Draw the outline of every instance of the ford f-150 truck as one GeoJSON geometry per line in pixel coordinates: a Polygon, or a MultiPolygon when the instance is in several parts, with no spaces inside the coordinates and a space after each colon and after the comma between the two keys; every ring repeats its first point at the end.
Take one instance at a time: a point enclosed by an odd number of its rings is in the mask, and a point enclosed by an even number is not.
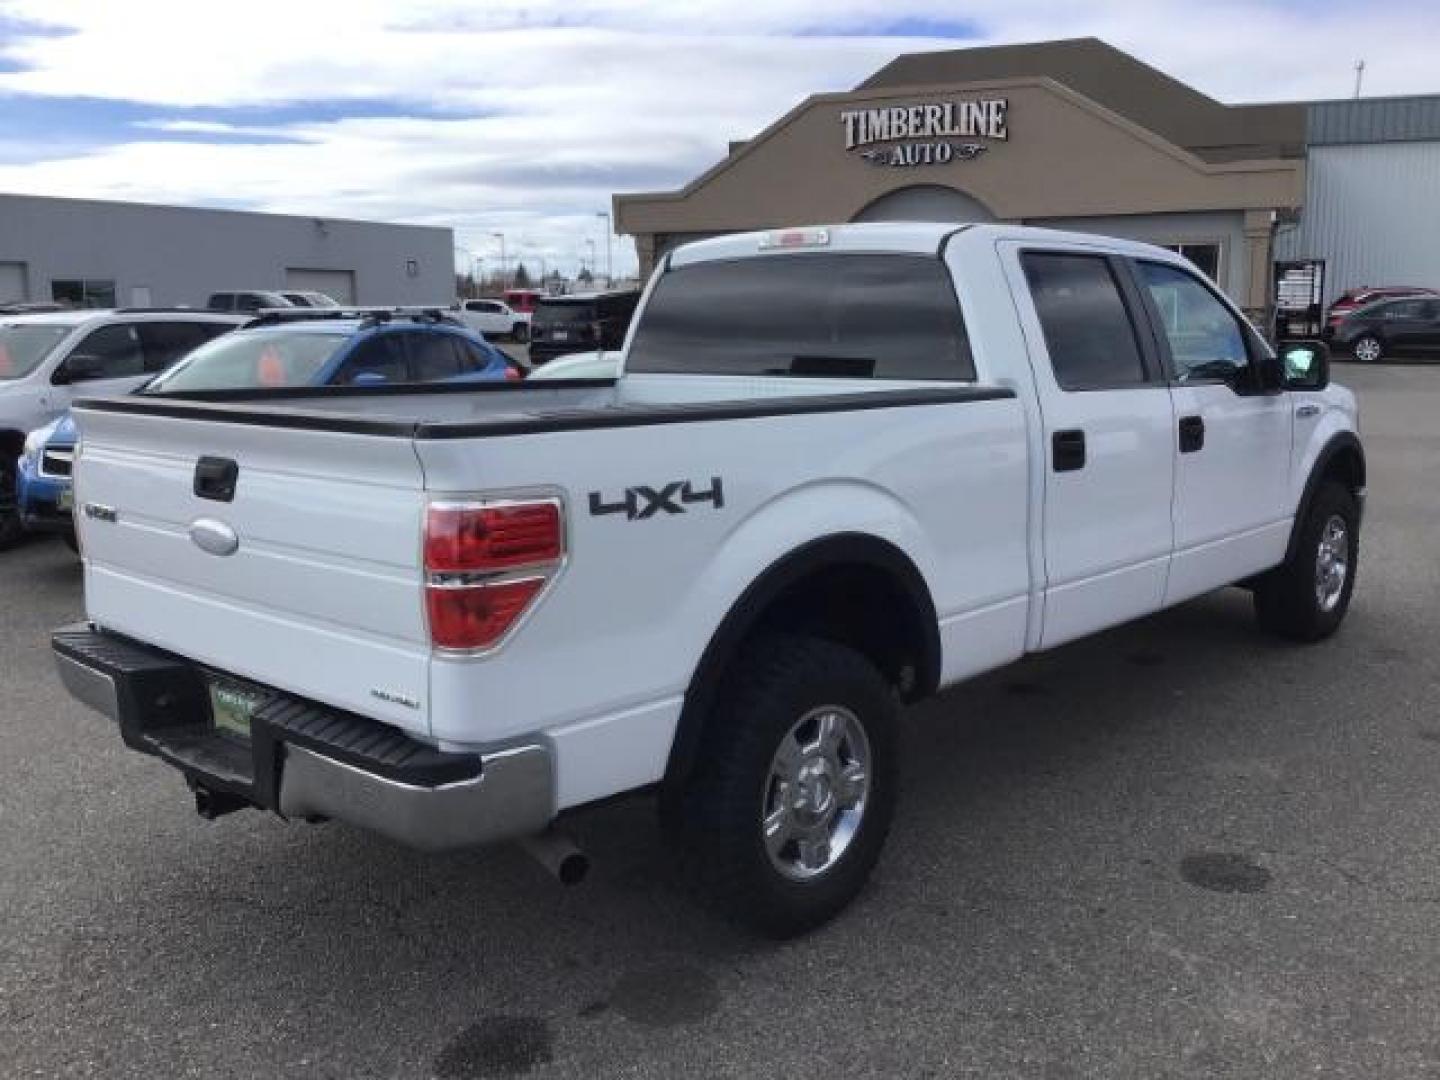
{"type": "MultiPolygon", "coordinates": [[[[1234,583],[1252,590],[1261,626],[1300,641],[1324,638],[1342,622],[1355,583],[1365,472],[1354,396],[1330,381],[1324,345],[1301,342],[1274,353],[1230,302],[1179,255],[1133,242],[1015,227],[904,223],[795,229],[702,240],[668,254],[650,281],[615,379],[464,387],[372,387],[143,396],[81,403],[75,486],[89,621],[54,633],[59,672],[74,695],[116,721],[125,742],[181,770],[206,816],[254,805],[293,819],[340,819],[426,850],[548,835],[563,812],[623,792],[648,788],[711,897],[764,931],[793,934],[833,916],[861,887],[877,860],[897,803],[897,710],[972,675],[1234,583]]],[[[1263,663],[1237,642],[1237,662],[1263,663]]]]}

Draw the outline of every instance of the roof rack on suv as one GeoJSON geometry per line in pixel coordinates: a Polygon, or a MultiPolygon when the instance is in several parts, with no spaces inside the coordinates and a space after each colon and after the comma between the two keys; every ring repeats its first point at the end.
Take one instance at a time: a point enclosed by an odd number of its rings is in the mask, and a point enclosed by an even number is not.
{"type": "Polygon", "coordinates": [[[161,314],[166,313],[181,314],[222,315],[227,313],[201,307],[194,307],[179,305],[172,306],[143,306],[119,307],[112,309],[114,314],[147,314],[152,313],[161,314]]]}
{"type": "Polygon", "coordinates": [[[308,308],[284,308],[260,309],[242,328],[252,328],[286,323],[331,320],[359,320],[363,325],[373,326],[400,318],[407,318],[414,322],[459,325],[464,325],[441,306],[308,308]]]}

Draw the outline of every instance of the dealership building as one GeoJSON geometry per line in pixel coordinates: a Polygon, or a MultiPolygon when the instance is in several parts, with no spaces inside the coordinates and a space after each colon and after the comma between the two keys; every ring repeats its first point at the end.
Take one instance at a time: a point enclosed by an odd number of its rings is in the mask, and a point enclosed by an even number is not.
{"type": "Polygon", "coordinates": [[[616,230],[634,237],[643,273],[681,242],[730,232],[803,224],[911,220],[1019,223],[1120,236],[1173,247],[1190,257],[1256,319],[1269,319],[1277,296],[1297,332],[1340,292],[1362,284],[1440,285],[1440,218],[1434,202],[1440,187],[1440,96],[1303,103],[1231,105],[1221,103],[1095,38],[903,55],[849,92],[813,95],[749,141],[732,143],[727,157],[679,191],[615,196],[616,230]]]}
{"type": "Polygon", "coordinates": [[[387,305],[447,304],[454,298],[453,232],[444,228],[208,209],[0,194],[0,303],[58,301],[83,306],[202,306],[212,291],[281,289],[324,292],[343,303],[387,305]]]}

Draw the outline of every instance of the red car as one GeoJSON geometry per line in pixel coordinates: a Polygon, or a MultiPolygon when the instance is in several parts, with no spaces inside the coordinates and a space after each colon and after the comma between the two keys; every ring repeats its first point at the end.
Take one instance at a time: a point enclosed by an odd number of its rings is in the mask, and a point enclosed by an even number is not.
{"type": "Polygon", "coordinates": [[[1333,302],[1327,313],[1327,327],[1333,331],[1347,314],[1359,308],[1381,300],[1412,296],[1431,296],[1440,295],[1435,289],[1424,287],[1393,286],[1385,287],[1370,287],[1366,286],[1348,290],[1333,302]]]}

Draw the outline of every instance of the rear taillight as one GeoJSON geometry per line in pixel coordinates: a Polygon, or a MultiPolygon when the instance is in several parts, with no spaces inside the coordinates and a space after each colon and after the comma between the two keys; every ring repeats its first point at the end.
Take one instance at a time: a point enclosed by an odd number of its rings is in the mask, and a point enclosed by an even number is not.
{"type": "Polygon", "coordinates": [[[531,608],[560,567],[565,553],[563,513],[558,499],[549,500],[431,504],[427,509],[423,551],[426,577],[426,605],[432,644],[438,648],[472,651],[493,649],[531,608]]]}

